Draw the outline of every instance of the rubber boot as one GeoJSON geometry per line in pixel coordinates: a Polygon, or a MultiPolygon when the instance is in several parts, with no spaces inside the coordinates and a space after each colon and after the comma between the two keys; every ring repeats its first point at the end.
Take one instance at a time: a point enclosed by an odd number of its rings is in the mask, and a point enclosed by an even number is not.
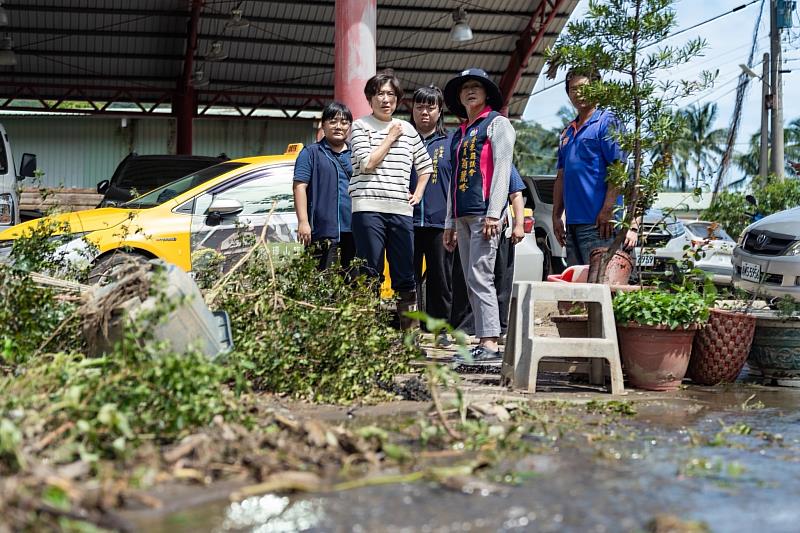
{"type": "Polygon", "coordinates": [[[408,331],[416,329],[419,329],[419,320],[404,316],[408,312],[418,311],[416,291],[399,291],[399,299],[397,303],[397,308],[399,319],[400,329],[403,331],[408,331]]]}

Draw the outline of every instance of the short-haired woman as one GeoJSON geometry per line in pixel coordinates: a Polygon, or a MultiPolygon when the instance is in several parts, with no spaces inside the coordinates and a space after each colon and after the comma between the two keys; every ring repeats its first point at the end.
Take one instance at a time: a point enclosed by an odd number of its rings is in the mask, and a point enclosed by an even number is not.
{"type": "Polygon", "coordinates": [[[323,139],[304,148],[299,154],[294,167],[293,193],[298,224],[298,240],[306,245],[318,262],[318,269],[324,270],[332,266],[341,253],[341,265],[347,269],[356,252],[351,231],[351,203],[348,189],[352,171],[350,149],[346,142],[352,121],[352,113],[346,105],[333,101],[323,109],[322,118],[323,139]]]}
{"type": "Polygon", "coordinates": [[[352,200],[352,229],[356,247],[356,256],[365,260],[368,273],[377,277],[382,273],[384,249],[388,260],[392,289],[399,294],[398,310],[402,329],[412,329],[417,323],[404,316],[404,312],[416,309],[416,290],[413,259],[413,208],[420,202],[432,170],[431,160],[419,135],[412,125],[405,121],[391,118],[403,93],[400,83],[392,71],[387,69],[373,76],[365,85],[364,93],[372,109],[372,114],[356,120],[352,126],[351,142],[353,173],[349,189],[352,200]],[[410,177],[412,168],[416,170],[418,180],[415,189],[410,193],[410,177]]]}

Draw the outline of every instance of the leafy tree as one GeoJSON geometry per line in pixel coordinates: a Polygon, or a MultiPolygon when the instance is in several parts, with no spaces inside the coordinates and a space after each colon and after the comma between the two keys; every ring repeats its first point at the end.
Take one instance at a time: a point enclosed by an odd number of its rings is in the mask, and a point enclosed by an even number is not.
{"type": "Polygon", "coordinates": [[[553,174],[556,170],[557,150],[560,130],[554,129],[547,129],[535,122],[522,121],[520,120],[513,123],[517,135],[514,153],[514,163],[523,175],[538,174],[553,174]]]}
{"type": "Polygon", "coordinates": [[[681,111],[681,115],[685,126],[680,131],[680,136],[675,144],[675,158],[680,162],[679,167],[681,171],[678,175],[681,192],[685,192],[687,188],[686,180],[689,174],[688,170],[691,164],[695,173],[695,178],[691,188],[698,188],[711,179],[714,170],[719,162],[719,157],[724,151],[723,147],[727,137],[727,130],[723,128],[717,129],[712,129],[717,115],[717,103],[706,103],[699,107],[693,105],[681,111]]]}
{"type": "MultiPolygon", "coordinates": [[[[702,215],[704,219],[719,222],[732,237],[737,237],[752,220],[749,214],[754,208],[745,201],[745,193],[724,191],[716,196],[708,209],[704,211],[702,215]]],[[[782,210],[800,205],[800,180],[794,179],[787,179],[782,181],[772,180],[764,187],[753,187],[753,193],[758,205],[758,211],[765,216],[782,210]]]]}
{"type": "Polygon", "coordinates": [[[607,182],[624,193],[625,207],[620,229],[613,244],[603,258],[600,270],[604,276],[608,261],[620,246],[631,223],[649,207],[667,176],[669,158],[649,158],[657,146],[674,143],[676,139],[675,114],[671,109],[677,99],[686,97],[711,85],[714,79],[712,74],[703,71],[698,81],[672,80],[669,74],[699,55],[705,46],[704,39],[696,38],[681,46],[662,44],[677,23],[672,0],[590,0],[586,16],[583,20],[570,23],[554,47],[548,50],[549,75],[554,76],[559,67],[570,67],[580,72],[599,72],[607,75],[605,80],[599,80],[583,86],[581,96],[614,113],[622,126],[614,134],[624,152],[629,154],[629,162],[619,162],[609,167],[607,182]]]}

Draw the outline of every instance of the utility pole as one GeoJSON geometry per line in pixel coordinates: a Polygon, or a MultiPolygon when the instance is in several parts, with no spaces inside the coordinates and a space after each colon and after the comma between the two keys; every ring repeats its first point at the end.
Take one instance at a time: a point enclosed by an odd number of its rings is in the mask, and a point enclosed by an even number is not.
{"type": "Polygon", "coordinates": [[[771,114],[771,161],[770,170],[778,180],[782,180],[784,176],[784,140],[783,113],[781,69],[781,54],[780,31],[778,23],[778,3],[783,8],[783,0],[770,0],[770,43],[771,55],[770,59],[771,79],[771,101],[772,105],[771,114]]]}
{"type": "Polygon", "coordinates": [[[766,184],[768,172],[769,158],[769,131],[770,109],[772,106],[770,91],[770,79],[769,75],[770,69],[770,53],[764,53],[762,63],[762,74],[761,78],[762,86],[760,145],[759,172],[759,176],[761,179],[761,184],[766,184]]]}

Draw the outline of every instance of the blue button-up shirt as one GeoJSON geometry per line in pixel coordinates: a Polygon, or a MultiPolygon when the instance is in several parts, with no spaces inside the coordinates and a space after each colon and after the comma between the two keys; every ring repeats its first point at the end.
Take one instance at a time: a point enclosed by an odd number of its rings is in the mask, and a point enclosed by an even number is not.
{"type": "Polygon", "coordinates": [[[558,169],[563,171],[563,195],[567,224],[594,224],[604,201],[607,191],[606,179],[608,166],[615,161],[625,159],[617,141],[612,136],[613,129],[622,127],[611,112],[598,108],[587,121],[577,130],[576,121],[571,122],[561,134],[558,152],[558,169]]]}

